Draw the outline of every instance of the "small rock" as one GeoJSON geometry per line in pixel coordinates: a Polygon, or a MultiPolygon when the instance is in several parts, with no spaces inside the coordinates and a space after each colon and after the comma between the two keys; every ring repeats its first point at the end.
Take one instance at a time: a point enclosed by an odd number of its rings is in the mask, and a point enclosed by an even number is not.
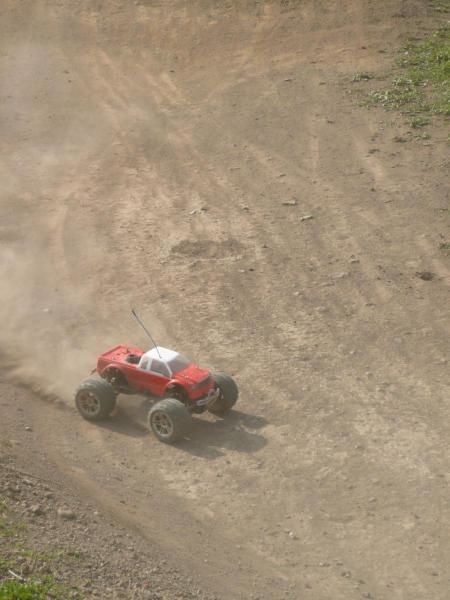
{"type": "Polygon", "coordinates": [[[24,428],[25,430],[30,432],[33,431],[32,427],[30,426],[25,426],[24,428]]]}
{"type": "Polygon", "coordinates": [[[329,309],[327,307],[323,306],[319,306],[315,308],[316,311],[320,313],[324,313],[328,312],[329,309]]]}
{"type": "Polygon", "coordinates": [[[419,278],[425,281],[430,281],[434,279],[435,278],[435,274],[431,272],[427,271],[423,271],[421,272],[417,272],[416,275],[419,278]]]}
{"type": "Polygon", "coordinates": [[[44,514],[44,510],[42,508],[39,504],[34,504],[36,505],[32,505],[29,510],[32,514],[38,516],[44,514]]]}
{"type": "Polygon", "coordinates": [[[345,278],[349,276],[349,273],[347,272],[340,272],[332,275],[332,278],[335,279],[341,279],[345,278]]]}
{"type": "Polygon", "coordinates": [[[67,508],[61,507],[57,508],[57,513],[60,518],[67,520],[72,520],[76,519],[76,517],[75,513],[71,510],[67,508]]]}
{"type": "Polygon", "coordinates": [[[282,204],[284,206],[297,206],[297,200],[294,199],[294,200],[283,201],[282,204]]]}
{"type": "Polygon", "coordinates": [[[288,534],[291,539],[295,540],[299,539],[298,538],[293,531],[289,531],[289,533],[288,534]]]}
{"type": "Polygon", "coordinates": [[[360,263],[360,260],[357,258],[351,258],[349,262],[351,263],[349,264],[356,264],[360,263]]]}
{"type": "Polygon", "coordinates": [[[312,220],[313,218],[313,216],[311,215],[305,215],[303,216],[302,216],[300,220],[303,222],[304,221],[312,220]]]}

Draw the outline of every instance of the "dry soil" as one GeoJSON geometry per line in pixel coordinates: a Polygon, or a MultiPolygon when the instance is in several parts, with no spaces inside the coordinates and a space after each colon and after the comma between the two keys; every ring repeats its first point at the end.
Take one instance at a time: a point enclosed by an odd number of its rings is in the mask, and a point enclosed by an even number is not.
{"type": "MultiPolygon", "coordinates": [[[[422,36],[446,20],[427,2],[415,0],[182,1],[2,0],[0,10],[1,129],[0,256],[1,443],[22,469],[51,479],[121,528],[221,600],[251,599],[332,600],[449,600],[449,382],[448,367],[450,259],[438,246],[450,239],[447,132],[439,121],[429,127],[431,140],[416,139],[402,115],[359,106],[351,79],[355,72],[386,73],[408,35],[422,36]],[[177,348],[200,363],[235,375],[241,391],[237,408],[224,421],[207,415],[196,418],[192,436],[174,447],[161,444],[145,428],[146,404],[139,398],[121,398],[118,413],[101,427],[81,420],[73,405],[73,390],[95,364],[96,354],[119,342],[145,346],[149,343],[130,315],[135,305],[160,345],[177,348]],[[427,281],[418,275],[426,270],[434,275],[427,281]]],[[[91,534],[88,546],[105,544],[91,534]]]]}

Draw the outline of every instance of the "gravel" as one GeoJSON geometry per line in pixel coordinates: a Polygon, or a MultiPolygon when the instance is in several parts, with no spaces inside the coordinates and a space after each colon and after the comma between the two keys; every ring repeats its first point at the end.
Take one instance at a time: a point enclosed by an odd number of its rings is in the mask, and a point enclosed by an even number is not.
{"type": "Polygon", "coordinates": [[[102,515],[100,509],[62,490],[57,486],[21,473],[10,457],[0,454],[0,583],[18,577],[28,581],[50,576],[64,589],[63,598],[95,598],[149,600],[182,600],[191,599],[214,600],[218,598],[201,590],[190,577],[171,565],[169,557],[162,556],[160,550],[139,537],[134,538],[123,527],[111,525],[106,515],[102,515]]]}

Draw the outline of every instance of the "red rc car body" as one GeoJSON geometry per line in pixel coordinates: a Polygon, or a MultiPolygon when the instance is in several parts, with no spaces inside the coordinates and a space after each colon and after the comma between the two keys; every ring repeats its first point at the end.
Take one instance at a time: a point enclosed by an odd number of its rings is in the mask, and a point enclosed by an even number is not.
{"type": "Polygon", "coordinates": [[[158,397],[183,397],[184,401],[193,407],[204,407],[214,401],[218,394],[217,386],[209,370],[204,369],[191,362],[181,354],[159,346],[145,352],[140,349],[118,344],[98,357],[96,369],[100,376],[116,386],[123,392],[128,393],[146,394],[158,397]]]}

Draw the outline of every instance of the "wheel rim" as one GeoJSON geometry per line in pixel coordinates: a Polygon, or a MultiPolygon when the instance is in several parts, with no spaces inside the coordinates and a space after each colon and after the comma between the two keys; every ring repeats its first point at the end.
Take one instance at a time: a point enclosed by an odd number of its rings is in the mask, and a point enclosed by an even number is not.
{"type": "Polygon", "coordinates": [[[219,393],[215,401],[212,406],[212,408],[215,408],[220,409],[223,407],[224,403],[224,395],[223,391],[221,387],[217,385],[216,387],[219,391],[219,393]]]}
{"type": "Polygon", "coordinates": [[[152,426],[157,435],[163,438],[169,438],[173,433],[173,424],[171,420],[165,413],[159,412],[155,412],[152,416],[151,420],[152,426]]]}
{"type": "Polygon", "coordinates": [[[90,416],[95,416],[99,411],[100,407],[100,403],[98,399],[92,392],[87,391],[83,391],[78,394],[78,403],[80,408],[82,412],[90,416]]]}

